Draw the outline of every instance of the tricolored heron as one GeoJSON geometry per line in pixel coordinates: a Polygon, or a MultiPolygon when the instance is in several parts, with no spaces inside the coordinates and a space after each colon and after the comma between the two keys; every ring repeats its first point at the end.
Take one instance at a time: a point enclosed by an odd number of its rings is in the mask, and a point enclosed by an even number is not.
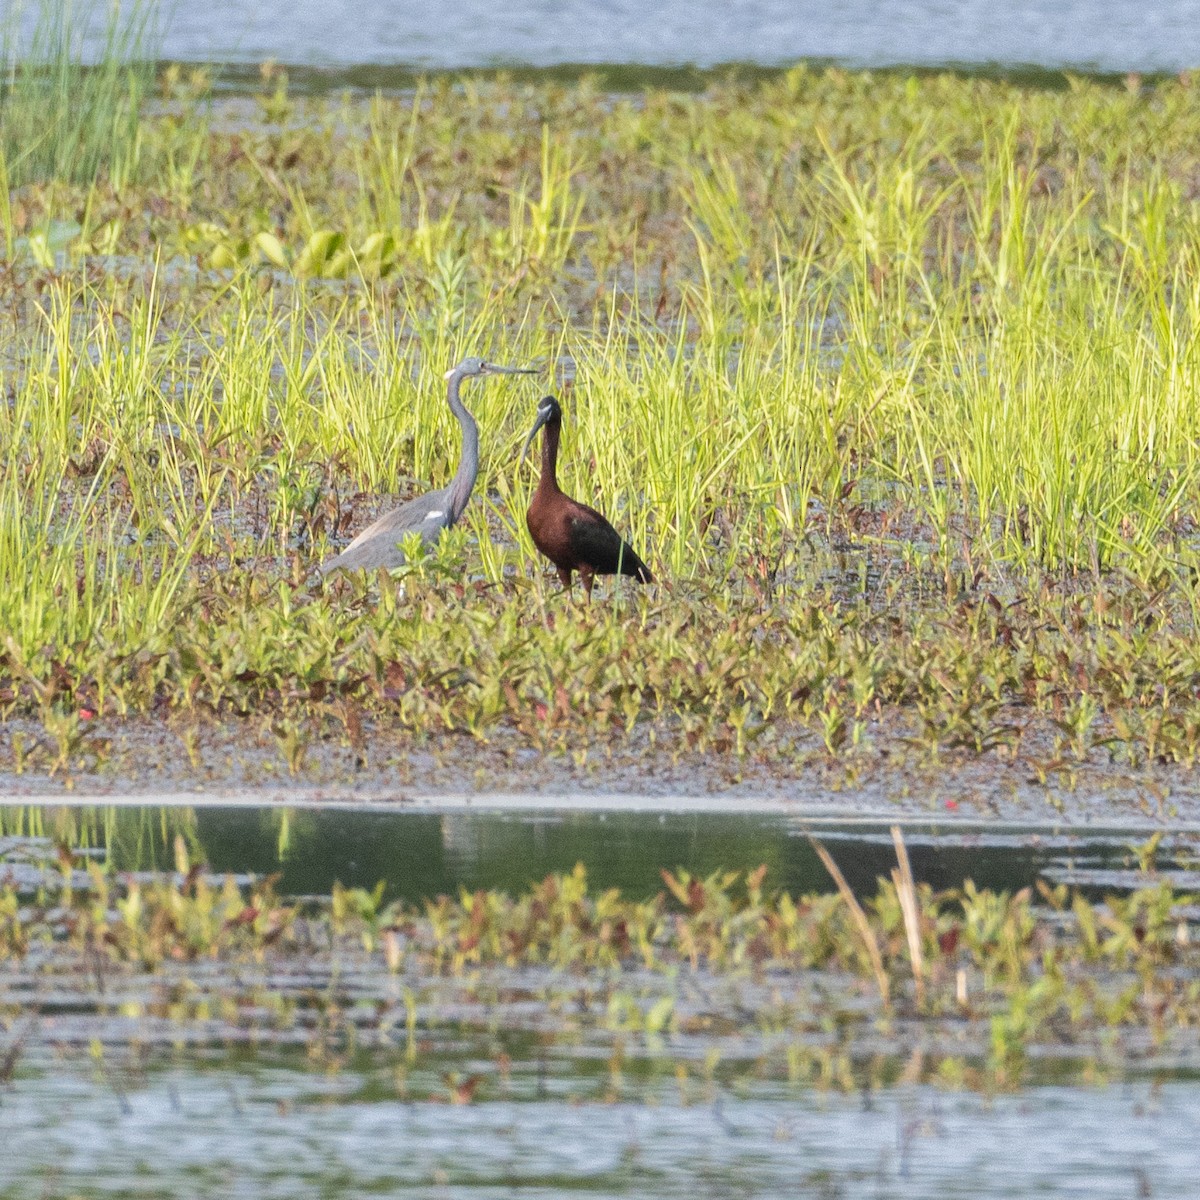
{"type": "Polygon", "coordinates": [[[413,499],[381,517],[365,529],[339,554],[325,562],[320,569],[323,575],[336,571],[391,569],[404,565],[404,555],[398,544],[408,532],[417,532],[428,545],[435,542],[444,530],[455,524],[467,506],[479,469],[478,432],[475,420],[460,399],[460,387],[463,379],[500,374],[534,373],[534,369],[499,366],[478,357],[468,357],[446,373],[448,405],[462,427],[462,450],[456,474],[449,486],[413,499]]]}
{"type": "Polygon", "coordinates": [[[522,463],[538,430],[545,427],[540,478],[526,515],[527,527],[538,550],[556,566],[563,587],[570,590],[573,570],[579,572],[586,594],[590,600],[594,576],[620,574],[632,577],[643,583],[651,583],[653,578],[648,568],[601,513],[565,495],[559,488],[556,477],[556,464],[561,431],[562,409],[557,399],[551,395],[539,401],[536,421],[523,447],[521,458],[522,463]]]}

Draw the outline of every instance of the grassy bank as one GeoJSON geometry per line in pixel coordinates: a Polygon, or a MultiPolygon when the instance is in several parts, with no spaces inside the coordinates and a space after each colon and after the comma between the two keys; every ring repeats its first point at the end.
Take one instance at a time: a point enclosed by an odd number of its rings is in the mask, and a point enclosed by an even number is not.
{"type": "Polygon", "coordinates": [[[0,412],[0,713],[37,715],[46,731],[31,759],[8,741],[9,765],[68,771],[86,714],[289,712],[302,740],[320,730],[353,743],[367,721],[422,733],[515,734],[543,747],[640,735],[737,753],[846,755],[898,734],[938,752],[1016,752],[1033,729],[1056,762],[1095,756],[1194,762],[1200,725],[1194,645],[1197,495],[1196,345],[1200,102],[1190,80],[1116,86],[1074,80],[1062,91],[940,75],[917,78],[800,70],[690,93],[602,94],[595,85],[437,79],[398,99],[294,98],[276,71],[253,98],[209,104],[205,76],[168,71],[139,122],[137,178],[26,183],[1,208],[0,320],[7,402],[0,412]],[[482,430],[483,475],[462,529],[408,580],[321,585],[308,570],[386,503],[450,477],[458,450],[440,376],[461,355],[544,366],[538,384],[483,383],[468,393],[482,430]],[[543,390],[562,392],[567,412],[563,485],[611,514],[665,582],[648,596],[623,593],[583,611],[565,602],[536,559],[521,519],[532,476],[517,477],[515,453],[543,390]]]}

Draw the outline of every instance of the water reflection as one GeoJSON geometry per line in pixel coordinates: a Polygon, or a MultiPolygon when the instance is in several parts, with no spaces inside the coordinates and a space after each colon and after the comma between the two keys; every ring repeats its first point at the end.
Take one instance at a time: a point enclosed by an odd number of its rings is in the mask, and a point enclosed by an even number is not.
{"type": "Polygon", "coordinates": [[[385,1078],[367,1098],[354,1092],[343,1075],[307,1081],[304,1101],[292,1104],[296,1085],[278,1072],[210,1072],[147,1078],[119,1109],[110,1090],[92,1078],[29,1081],[6,1116],[6,1154],[0,1157],[0,1194],[7,1196],[364,1196],[445,1197],[461,1200],[516,1196],[663,1197],[772,1196],[928,1198],[1087,1197],[1091,1200],[1195,1196],[1195,1084],[1171,1082],[1085,1090],[1045,1087],[1010,1096],[983,1097],[924,1087],[863,1097],[753,1087],[748,1095],[719,1108],[711,1100],[681,1105],[669,1080],[653,1107],[629,1101],[579,1106],[556,1099],[525,1103],[502,1099],[463,1106],[413,1104],[397,1098],[385,1078]]]}
{"type": "MultiPolygon", "coordinates": [[[[158,808],[68,809],[0,806],[0,862],[6,837],[35,835],[49,845],[101,848],[117,871],[168,869],[175,864],[177,838],[184,838],[191,858],[202,858],[218,873],[280,874],[280,888],[287,895],[327,894],[334,882],[370,888],[385,880],[388,898],[416,899],[462,889],[495,888],[518,891],[549,873],[584,863],[594,887],[617,887],[634,896],[654,894],[661,886],[661,869],[683,868],[694,874],[768,866],[767,884],[797,893],[831,891],[832,884],[806,837],[814,831],[834,855],[854,890],[874,895],[879,877],[888,877],[896,861],[888,827],[809,827],[796,819],[756,815],[569,814],[510,817],[502,814],[355,811],[346,809],[158,808]]],[[[1130,834],[1050,834],[929,827],[908,829],[905,836],[916,878],[939,889],[959,886],[968,878],[981,887],[1013,889],[1033,884],[1040,876],[1096,890],[1137,886],[1146,881],[1130,834]]],[[[1179,837],[1162,842],[1157,855],[1158,876],[1184,889],[1194,885],[1192,839],[1179,837]]]]}

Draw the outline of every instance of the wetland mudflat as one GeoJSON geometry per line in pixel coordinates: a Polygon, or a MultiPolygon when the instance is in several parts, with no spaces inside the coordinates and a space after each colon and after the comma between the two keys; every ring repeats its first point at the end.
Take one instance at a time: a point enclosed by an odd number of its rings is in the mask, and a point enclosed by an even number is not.
{"type": "Polygon", "coordinates": [[[601,75],[429,77],[388,95],[300,93],[274,63],[223,99],[206,68],[162,70],[117,50],[100,71],[11,69],[4,81],[0,197],[0,791],[31,806],[0,809],[0,1105],[16,1111],[0,1194],[357,1192],[695,1194],[805,1187],[819,1194],[1191,1195],[1186,1119],[1200,1062],[1194,770],[1200,753],[1198,292],[1200,116],[1193,79],[979,79],[815,69],[688,75],[687,85],[609,91],[601,75]],[[450,478],[457,450],[442,373],[474,353],[539,366],[566,409],[563,486],[595,500],[646,557],[656,582],[572,604],[539,566],[521,519],[528,497],[515,463],[534,393],[506,381],[472,399],[482,438],[479,483],[461,523],[401,572],[322,582],[313,569],[394,504],[450,478]],[[110,794],[123,808],[33,804],[110,794]],[[627,812],[587,814],[620,792],[627,812]]]}
{"type": "MultiPolygon", "coordinates": [[[[871,811],[949,801],[1021,818],[1038,806],[1180,815],[1193,800],[1200,725],[1193,611],[1200,433],[1191,391],[1198,299],[1185,287],[1196,251],[1189,214],[1198,121],[1188,79],[1050,87],[938,75],[909,80],[802,68],[747,80],[706,75],[702,92],[605,93],[596,80],[431,79],[399,97],[297,97],[274,68],[242,100],[214,100],[206,73],[165,72],[130,141],[93,147],[106,168],[84,183],[69,158],[13,153],[3,292],[9,402],[0,407],[0,776],[10,792],[230,789],[295,782],[331,791],[558,790],[855,793],[871,811]],[[474,398],[483,448],[479,486],[461,523],[407,573],[322,584],[313,569],[392,504],[451,476],[458,447],[440,377],[466,351],[487,348],[499,361],[538,363],[568,409],[569,487],[594,498],[648,558],[658,582],[643,589],[603,586],[593,606],[567,604],[540,566],[520,517],[528,498],[514,467],[533,392],[499,381],[474,398]]],[[[10,97],[6,137],[47,119],[32,80],[10,97]]]]}

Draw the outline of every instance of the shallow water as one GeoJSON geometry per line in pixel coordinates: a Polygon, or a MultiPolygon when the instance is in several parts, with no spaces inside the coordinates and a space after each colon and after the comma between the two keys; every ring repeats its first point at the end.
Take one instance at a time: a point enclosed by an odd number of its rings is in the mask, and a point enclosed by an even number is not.
{"type": "MultiPolygon", "coordinates": [[[[810,833],[829,847],[854,890],[874,895],[878,877],[888,877],[896,859],[888,824],[838,824],[759,814],[553,813],[534,815],[358,811],[344,807],[293,810],[241,808],[72,810],[0,807],[0,879],[6,859],[4,834],[30,831],[33,813],[42,837],[8,852],[9,871],[30,870],[37,843],[49,854],[56,835],[78,846],[106,852],[117,870],[169,869],[174,863],[174,833],[183,831],[217,874],[280,874],[280,889],[287,895],[327,895],[334,883],[371,888],[384,880],[388,899],[414,899],[487,887],[519,892],[548,873],[584,864],[595,887],[618,887],[631,897],[651,896],[661,888],[661,868],[683,868],[695,874],[768,865],[767,884],[796,894],[829,891],[834,887],[808,840],[810,833]]],[[[981,887],[1015,890],[1040,878],[1093,891],[1144,885],[1134,847],[1148,837],[1130,830],[1013,829],[947,822],[906,826],[904,834],[916,879],[937,888],[957,887],[968,877],[981,887]]],[[[1184,891],[1196,885],[1195,835],[1178,835],[1163,841],[1157,855],[1158,876],[1184,891]]]]}
{"type": "MultiPolygon", "coordinates": [[[[789,64],[801,58],[833,60],[853,66],[920,65],[1025,65],[1095,71],[1175,71],[1200,64],[1200,0],[1012,0],[1000,5],[983,0],[850,0],[835,5],[811,0],[668,0],[651,6],[628,0],[516,0],[503,6],[484,0],[433,5],[412,0],[264,0],[251,6],[234,0],[169,5],[163,56],[175,60],[255,63],[267,59],[327,68],[397,65],[429,69],[503,65],[546,67],[561,64],[789,64]]],[[[374,75],[369,86],[387,86],[386,76],[374,75]]]]}
{"type": "Polygon", "coordinates": [[[1086,1091],[1050,1085],[992,1099],[905,1086],[868,1098],[762,1086],[736,1100],[683,1104],[664,1087],[656,1098],[577,1106],[558,1098],[489,1101],[465,1106],[409,1103],[392,1096],[362,1094],[353,1079],[301,1075],[303,1098],[297,1097],[297,1072],[275,1066],[160,1072],[119,1097],[102,1083],[80,1076],[24,1080],[4,1105],[5,1153],[0,1159],[0,1196],[56,1195],[150,1197],[176,1192],[193,1197],[422,1196],[486,1198],[520,1196],[666,1197],[807,1196],[818,1197],[1085,1197],[1096,1200],[1195,1196],[1196,1085],[1145,1081],[1086,1091]]]}
{"type": "MultiPolygon", "coordinates": [[[[21,962],[0,962],[0,1200],[31,1195],[94,1197],[525,1196],[1106,1197],[1191,1197],[1196,1191],[1200,1043],[1184,1030],[1164,1049],[1131,1032],[1113,1043],[1032,1046],[1024,1090],[995,1097],[916,1084],[949,1055],[969,1069],[988,1056],[987,1022],[879,1020],[874,1000],[856,981],[828,971],[767,972],[762,976],[640,971],[577,973],[526,965],[435,975],[410,960],[394,975],[360,949],[314,946],[310,954],[277,962],[166,962],[154,975],[75,963],[40,945],[21,962]],[[669,997],[677,1022],[664,1034],[623,1026],[612,1005],[631,1002],[644,1012],[669,997]]],[[[583,860],[595,883],[642,895],[658,890],[661,865],[704,871],[768,863],[771,882],[799,892],[830,887],[805,835],[815,831],[859,889],[870,892],[896,861],[887,826],[807,825],[785,817],[624,814],[537,816],[219,809],[66,810],[0,807],[0,872],[29,885],[58,873],[55,841],[88,848],[123,871],[169,867],[180,834],[220,872],[280,872],[283,893],[326,893],[335,879],[413,897],[465,887],[516,887],[583,860]]],[[[1143,884],[1131,835],[929,826],[905,832],[916,877],[943,888],[970,878],[995,888],[1070,877],[1096,890],[1143,884]]],[[[1192,877],[1190,839],[1160,844],[1159,873],[1185,885],[1192,877]]]]}

